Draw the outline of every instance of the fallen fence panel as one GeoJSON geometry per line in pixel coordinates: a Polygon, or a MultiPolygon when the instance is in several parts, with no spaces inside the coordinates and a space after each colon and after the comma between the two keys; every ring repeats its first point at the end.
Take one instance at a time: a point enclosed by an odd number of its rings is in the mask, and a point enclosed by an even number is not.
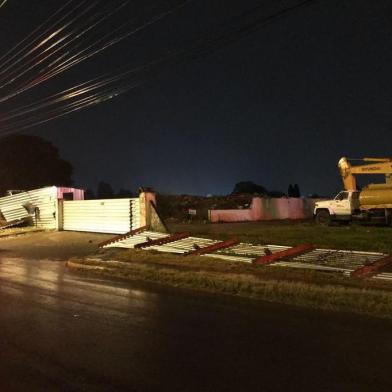
{"type": "Polygon", "coordinates": [[[133,249],[136,245],[140,244],[145,243],[150,239],[155,240],[153,239],[165,238],[170,236],[170,234],[156,232],[145,230],[118,240],[112,241],[109,243],[102,246],[104,248],[124,248],[133,249]]]}
{"type": "Polygon", "coordinates": [[[152,239],[148,237],[146,237],[146,241],[135,245],[134,248],[148,248],[152,246],[157,245],[157,246],[161,245],[185,238],[189,237],[189,233],[174,233],[162,238],[152,239]]]}
{"type": "Polygon", "coordinates": [[[0,212],[8,222],[16,221],[21,219],[30,218],[31,223],[41,228],[54,229],[57,227],[57,219],[56,215],[57,211],[57,187],[47,187],[44,188],[23,192],[0,198],[0,212]],[[27,211],[31,209],[31,213],[27,211]]]}
{"type": "Polygon", "coordinates": [[[323,265],[338,268],[353,270],[386,256],[381,253],[336,250],[326,249],[315,249],[308,253],[300,255],[294,258],[293,261],[295,261],[312,264],[323,265]]]}
{"type": "Polygon", "coordinates": [[[163,252],[181,254],[187,254],[198,249],[202,249],[220,242],[220,241],[202,238],[192,237],[185,237],[187,238],[180,239],[166,244],[156,245],[146,247],[147,250],[153,250],[163,252]]]}
{"type": "Polygon", "coordinates": [[[225,241],[220,241],[205,247],[200,248],[189,252],[187,255],[200,255],[217,251],[226,248],[228,248],[234,245],[239,243],[239,241],[237,238],[233,238],[225,241]]]}
{"type": "Polygon", "coordinates": [[[270,266],[285,267],[342,273],[347,276],[370,276],[374,274],[374,278],[392,281],[392,273],[379,273],[380,269],[392,264],[392,256],[381,253],[314,248],[311,244],[304,244],[293,247],[273,245],[257,245],[246,243],[239,243],[236,238],[224,241],[189,236],[188,233],[167,234],[140,229],[114,238],[103,243],[103,247],[141,248],[148,250],[185,255],[197,255],[235,262],[256,263],[270,266]]]}
{"type": "Polygon", "coordinates": [[[363,278],[378,274],[382,269],[387,267],[391,265],[392,263],[392,255],[387,256],[380,259],[376,260],[370,264],[364,265],[357,269],[353,271],[351,275],[355,277],[359,277],[363,278]]]}
{"type": "Polygon", "coordinates": [[[278,261],[283,260],[289,259],[302,254],[309,252],[314,249],[314,246],[310,244],[300,244],[298,246],[283,250],[279,252],[268,254],[266,254],[254,260],[254,264],[260,264],[264,265],[271,264],[278,261]]]}

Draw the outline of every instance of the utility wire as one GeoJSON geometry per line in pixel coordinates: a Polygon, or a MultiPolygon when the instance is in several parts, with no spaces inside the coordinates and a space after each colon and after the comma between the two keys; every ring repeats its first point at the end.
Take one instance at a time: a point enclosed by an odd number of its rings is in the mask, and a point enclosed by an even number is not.
{"type": "MultiPolygon", "coordinates": [[[[111,32],[96,40],[89,45],[75,53],[71,50],[66,52],[49,64],[39,70],[37,75],[20,85],[15,89],[8,93],[0,97],[0,102],[3,102],[36,86],[80,63],[103,51],[129,37],[143,30],[173,13],[193,0],[184,0],[178,5],[157,15],[154,16],[142,24],[136,26],[129,30],[132,24],[128,22],[115,29],[114,33],[118,33],[124,31],[119,35],[115,35],[111,32]]],[[[11,84],[48,59],[55,53],[63,49],[73,41],[79,38],[88,31],[91,30],[91,25],[70,39],[68,42],[64,42],[61,47],[56,48],[46,56],[37,61],[23,71],[21,66],[14,71],[18,74],[11,79],[7,74],[7,80],[0,78],[0,83],[3,82],[0,89],[11,84]]],[[[103,18],[99,19],[96,23],[97,24],[108,18],[130,1],[125,1],[103,18]]],[[[38,56],[43,54],[68,38],[70,34],[66,37],[63,37],[42,52],[38,54],[38,56]]],[[[4,72],[16,64],[13,62],[4,72]]],[[[83,42],[75,46],[80,47],[83,42]]],[[[29,61],[30,63],[38,58],[29,61]]],[[[67,25],[71,24],[68,21],[67,25]]],[[[87,12],[86,9],[83,13],[87,12]]]]}
{"type": "Polygon", "coordinates": [[[32,127],[58,118],[79,110],[90,107],[111,99],[136,87],[162,72],[163,67],[183,63],[206,56],[262,28],[273,21],[286,15],[295,10],[310,4],[317,0],[306,0],[286,8],[266,17],[257,17],[244,24],[237,24],[230,28],[211,35],[205,36],[197,40],[191,45],[170,52],[141,66],[120,72],[115,75],[96,78],[55,95],[44,99],[37,103],[28,105],[10,112],[0,119],[0,133],[8,133],[32,127]]]}
{"type": "Polygon", "coordinates": [[[7,79],[6,84],[0,85],[0,88],[2,88],[8,84],[12,83],[17,77],[10,79],[10,75],[12,75],[19,72],[26,65],[23,63],[17,67],[17,65],[24,60],[27,59],[27,64],[34,62],[37,58],[28,59],[28,56],[35,52],[42,47],[42,51],[38,55],[38,57],[53,48],[68,38],[71,34],[60,36],[58,40],[52,43],[51,42],[54,38],[76,21],[90,11],[97,3],[95,2],[84,10],[79,13],[73,20],[67,23],[52,33],[47,37],[40,42],[29,51],[20,57],[15,61],[2,70],[0,71],[0,75],[5,74],[1,79],[0,77],[0,83],[7,79]],[[45,48],[44,45],[50,43],[49,47],[45,48]]]}
{"type": "MultiPolygon", "coordinates": [[[[75,29],[63,36],[32,58],[28,59],[28,61],[20,66],[15,68],[12,72],[0,79],[0,83],[4,84],[0,85],[0,89],[8,85],[13,83],[48,60],[54,55],[82,37],[101,23],[117,12],[129,2],[128,0],[110,12],[101,17],[101,13],[94,14],[92,17],[88,18],[79,30],[75,29]],[[16,73],[14,78],[10,77],[16,73]],[[27,68],[23,69],[27,64],[27,68]]],[[[42,73],[46,69],[52,67],[65,57],[70,55],[70,53],[75,47],[67,51],[59,57],[51,61],[51,63],[38,70],[38,73],[42,73]]],[[[0,102],[10,98],[11,97],[16,95],[22,91],[21,87],[18,87],[14,93],[0,99],[0,102]]],[[[80,46],[82,43],[75,46],[80,46]]],[[[23,89],[24,92],[27,89],[23,89]]]]}
{"type": "MultiPolygon", "coordinates": [[[[0,66],[0,71],[13,59],[18,58],[11,64],[17,64],[29,54],[33,52],[39,47],[59,33],[57,32],[51,32],[58,24],[69,16],[73,12],[74,12],[88,0],[83,0],[76,6],[69,11],[58,20],[51,26],[47,28],[41,33],[38,32],[44,26],[58,14],[63,11],[66,7],[75,0],[70,0],[56,12],[45,22],[39,26],[31,33],[8,52],[0,58],[1,65],[0,66]],[[14,53],[13,52],[27,40],[31,40],[26,45],[14,53]],[[30,47],[35,44],[37,45],[32,49],[23,55],[22,56],[23,51],[29,50],[30,47]],[[37,32],[40,34],[35,38],[31,39],[37,32]],[[45,38],[46,33],[50,33],[50,35],[45,38]],[[3,58],[8,56],[11,56],[6,60],[3,58]],[[41,42],[37,44],[36,43],[39,39],[41,42]]],[[[1,75],[4,72],[0,72],[1,75]]],[[[7,66],[7,71],[9,68],[7,66]]]]}

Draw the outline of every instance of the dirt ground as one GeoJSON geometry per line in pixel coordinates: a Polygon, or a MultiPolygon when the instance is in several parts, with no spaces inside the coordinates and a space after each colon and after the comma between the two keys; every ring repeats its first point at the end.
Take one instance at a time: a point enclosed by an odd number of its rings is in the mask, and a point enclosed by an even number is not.
{"type": "Polygon", "coordinates": [[[115,235],[109,234],[104,234],[60,231],[62,232],[52,231],[45,231],[43,232],[36,232],[15,236],[0,238],[0,257],[3,255],[9,256],[22,257],[28,259],[39,259],[66,260],[72,257],[85,256],[95,252],[99,243],[115,235]]]}

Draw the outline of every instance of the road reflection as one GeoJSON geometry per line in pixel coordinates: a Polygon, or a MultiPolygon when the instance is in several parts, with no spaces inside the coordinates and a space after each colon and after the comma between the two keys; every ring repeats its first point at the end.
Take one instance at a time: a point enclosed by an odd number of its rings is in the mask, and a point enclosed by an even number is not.
{"type": "Polygon", "coordinates": [[[62,262],[56,262],[49,260],[32,261],[19,258],[12,258],[0,257],[0,292],[6,292],[14,297],[24,298],[29,301],[33,301],[60,308],[64,311],[64,305],[68,311],[73,310],[75,314],[80,314],[81,307],[85,312],[87,306],[96,310],[101,308],[110,311],[112,315],[123,316],[127,309],[133,310],[136,308],[143,311],[144,317],[156,313],[157,298],[156,294],[97,279],[80,276],[69,272],[62,262]]]}

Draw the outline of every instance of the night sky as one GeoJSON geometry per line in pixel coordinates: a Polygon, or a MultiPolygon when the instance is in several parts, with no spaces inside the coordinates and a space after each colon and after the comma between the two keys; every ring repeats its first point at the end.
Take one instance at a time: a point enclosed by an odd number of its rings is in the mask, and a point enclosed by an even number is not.
{"type": "MultiPolygon", "coordinates": [[[[324,195],[332,194],[342,188],[336,164],[340,157],[391,156],[390,138],[392,125],[392,2],[363,0],[316,0],[309,5],[295,10],[234,43],[202,58],[165,67],[141,86],[100,105],[26,131],[50,140],[59,147],[62,156],[73,164],[75,186],[95,188],[99,180],[110,182],[115,189],[128,188],[135,190],[140,186],[151,186],[161,193],[228,194],[237,181],[251,180],[269,189],[287,191],[288,183],[298,183],[303,194],[315,192],[324,195]]],[[[0,107],[0,112],[45,95],[112,70],[127,63],[137,64],[217,27],[234,16],[257,5],[266,5],[259,13],[266,16],[299,1],[244,1],[194,0],[174,14],[34,90],[0,107]]],[[[59,1],[10,0],[0,11],[0,50],[3,54],[58,8],[59,1]]],[[[154,2],[138,2],[136,15],[142,11],[142,4],[154,2]]]]}

